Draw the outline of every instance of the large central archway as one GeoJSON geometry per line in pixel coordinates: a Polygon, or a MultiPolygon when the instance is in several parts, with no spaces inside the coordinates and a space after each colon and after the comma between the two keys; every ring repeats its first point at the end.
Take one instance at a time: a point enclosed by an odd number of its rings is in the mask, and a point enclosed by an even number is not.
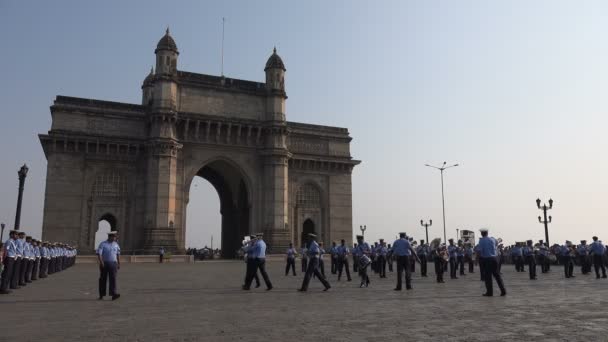
{"type": "MultiPolygon", "coordinates": [[[[250,197],[247,182],[242,172],[233,164],[225,160],[216,160],[206,164],[200,169],[193,178],[197,176],[206,180],[214,187],[218,194],[220,202],[221,226],[221,249],[222,257],[227,258],[233,258],[241,247],[243,237],[250,233],[250,197]]],[[[195,222],[186,222],[186,229],[190,226],[192,230],[196,226],[200,226],[195,222]]],[[[196,210],[198,209],[189,205],[186,210],[196,210]]]]}

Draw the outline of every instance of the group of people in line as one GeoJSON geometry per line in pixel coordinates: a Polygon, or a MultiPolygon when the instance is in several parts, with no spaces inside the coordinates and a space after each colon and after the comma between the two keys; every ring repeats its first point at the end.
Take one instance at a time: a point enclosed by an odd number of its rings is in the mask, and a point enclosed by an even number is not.
{"type": "Polygon", "coordinates": [[[35,239],[30,236],[26,236],[25,232],[17,230],[11,230],[9,234],[9,239],[0,245],[0,257],[2,269],[0,283],[0,294],[7,294],[36,280],[46,278],[48,275],[60,272],[74,265],[77,254],[77,250],[73,247],[63,243],[52,243],[35,239]]]}
{"type": "MultiPolygon", "coordinates": [[[[325,264],[324,255],[329,254],[331,264],[331,273],[337,276],[339,282],[345,273],[347,281],[352,281],[349,263],[352,259],[352,271],[360,276],[360,287],[370,287],[369,269],[381,278],[386,278],[386,271],[392,272],[395,262],[397,266],[397,278],[396,291],[402,291],[404,277],[406,290],[412,290],[412,274],[419,262],[421,277],[427,277],[427,263],[433,261],[437,283],[444,283],[444,273],[449,271],[451,280],[469,273],[475,273],[475,267],[479,266],[480,280],[485,282],[486,288],[485,296],[494,296],[493,285],[495,280],[503,297],[507,293],[502,278],[501,267],[504,262],[513,263],[518,271],[523,271],[524,263],[529,267],[530,279],[536,279],[536,265],[540,265],[543,273],[548,272],[551,264],[558,262],[564,265],[566,279],[574,277],[573,270],[575,263],[581,266],[582,274],[591,274],[591,265],[595,265],[596,278],[606,278],[605,270],[608,259],[607,249],[597,237],[593,237],[593,242],[588,245],[584,239],[578,247],[568,241],[563,245],[556,245],[549,247],[541,241],[537,244],[533,245],[531,240],[505,247],[501,239],[488,236],[488,229],[480,229],[481,237],[476,245],[469,241],[448,239],[448,244],[442,243],[439,238],[427,243],[422,239],[419,244],[405,233],[400,233],[399,238],[389,245],[382,239],[372,245],[365,241],[362,235],[357,236],[357,242],[350,248],[342,239],[338,245],[334,241],[327,252],[322,242],[317,242],[316,234],[308,234],[306,242],[299,251],[291,243],[286,251],[285,277],[290,274],[296,276],[296,258],[301,258],[301,272],[305,274],[299,291],[307,291],[311,279],[317,277],[327,292],[331,287],[325,275],[325,264]]],[[[250,240],[243,247],[247,268],[243,290],[249,290],[252,282],[256,280],[256,287],[260,286],[258,271],[262,274],[268,290],[273,288],[265,267],[266,247],[262,234],[251,235],[250,240]]]]}

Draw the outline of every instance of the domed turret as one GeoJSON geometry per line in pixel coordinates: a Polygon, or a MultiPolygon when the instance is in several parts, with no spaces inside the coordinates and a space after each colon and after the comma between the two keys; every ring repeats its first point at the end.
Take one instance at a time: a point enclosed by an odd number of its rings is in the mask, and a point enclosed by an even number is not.
{"type": "Polygon", "coordinates": [[[267,61],[264,71],[266,71],[270,69],[281,69],[286,72],[286,69],[283,62],[281,58],[276,52],[276,46],[273,50],[273,54],[271,55],[267,61]]]}
{"type": "Polygon", "coordinates": [[[177,58],[179,54],[176,43],[169,33],[169,28],[167,28],[165,35],[158,41],[157,47],[155,51],[156,56],[156,70],[157,74],[162,75],[175,75],[177,72],[177,58]]]}
{"type": "Polygon", "coordinates": [[[150,72],[146,77],[143,82],[142,89],[142,105],[147,105],[151,104],[152,99],[153,95],[154,81],[154,70],[152,66],[150,72]]]}
{"type": "Polygon", "coordinates": [[[160,50],[165,50],[172,51],[178,54],[179,54],[177,47],[177,46],[174,40],[171,36],[169,30],[167,27],[165,35],[159,40],[155,53],[159,51],[160,50]]]}
{"type": "Polygon", "coordinates": [[[276,46],[273,50],[273,54],[268,59],[264,70],[266,74],[266,87],[269,91],[277,93],[284,95],[285,91],[284,80],[284,76],[286,69],[281,57],[276,53],[276,46]]]}

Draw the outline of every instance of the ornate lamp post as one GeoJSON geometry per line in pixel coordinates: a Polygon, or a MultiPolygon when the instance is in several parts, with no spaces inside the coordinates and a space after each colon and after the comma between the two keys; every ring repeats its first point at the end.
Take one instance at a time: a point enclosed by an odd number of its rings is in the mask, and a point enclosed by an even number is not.
{"type": "Polygon", "coordinates": [[[19,186],[17,206],[16,213],[14,228],[15,230],[19,230],[20,226],[21,209],[24,186],[25,179],[27,175],[29,169],[25,163],[20,169],[18,172],[19,180],[19,186]]]}
{"type": "Polygon", "coordinates": [[[547,211],[553,208],[553,200],[551,199],[548,200],[549,206],[545,205],[544,203],[541,207],[541,200],[537,198],[536,202],[538,209],[543,210],[544,220],[539,215],[538,217],[539,223],[544,224],[545,232],[545,239],[547,246],[550,246],[549,239],[548,228],[548,224],[552,222],[552,218],[551,216],[547,216],[547,211]]]}
{"type": "Polygon", "coordinates": [[[0,242],[1,242],[5,241],[3,239],[3,233],[5,228],[5,224],[3,223],[1,223],[0,226],[1,230],[0,235],[0,242]]]}
{"type": "Polygon", "coordinates": [[[445,215],[445,208],[444,191],[444,187],[443,174],[446,169],[459,166],[459,164],[449,165],[451,166],[446,166],[447,162],[444,161],[441,167],[438,167],[427,164],[424,165],[428,167],[434,168],[440,171],[441,175],[442,200],[443,220],[444,240],[444,244],[447,240],[446,234],[445,215]]]}
{"type": "Polygon", "coordinates": [[[421,219],[420,222],[421,226],[425,227],[426,235],[426,243],[429,243],[428,231],[428,227],[431,226],[432,226],[432,220],[430,219],[428,223],[424,223],[423,219],[422,221],[421,219]]]}
{"type": "Polygon", "coordinates": [[[361,224],[360,229],[362,233],[363,238],[364,236],[364,232],[365,232],[367,228],[366,229],[366,225],[362,225],[361,224]]]}

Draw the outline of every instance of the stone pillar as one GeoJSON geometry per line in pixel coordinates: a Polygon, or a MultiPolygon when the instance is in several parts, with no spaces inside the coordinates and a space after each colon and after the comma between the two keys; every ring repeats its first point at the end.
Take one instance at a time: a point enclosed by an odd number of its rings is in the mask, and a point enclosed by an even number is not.
{"type": "Polygon", "coordinates": [[[173,138],[174,134],[176,115],[154,114],[151,120],[152,131],[157,133],[155,138],[150,138],[147,145],[146,182],[145,235],[144,250],[148,253],[156,253],[161,246],[170,251],[177,251],[175,219],[177,206],[176,199],[177,186],[176,182],[177,174],[177,158],[182,146],[173,138]]]}

